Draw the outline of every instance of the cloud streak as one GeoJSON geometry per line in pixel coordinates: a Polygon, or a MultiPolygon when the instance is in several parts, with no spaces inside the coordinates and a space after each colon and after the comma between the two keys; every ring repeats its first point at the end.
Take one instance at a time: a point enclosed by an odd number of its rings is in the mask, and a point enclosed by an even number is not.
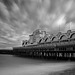
{"type": "Polygon", "coordinates": [[[70,28],[74,30],[75,28],[74,23],[75,25],[75,1],[73,0],[10,0],[12,1],[8,0],[0,0],[0,36],[6,39],[7,43],[12,40],[11,45],[13,41],[13,44],[15,44],[15,41],[17,46],[19,42],[21,46],[21,43],[22,39],[28,39],[28,35],[32,33],[32,32],[38,28],[45,30],[46,30],[51,33],[55,33],[58,32],[59,28],[59,24],[60,26],[61,31],[65,31],[69,29],[69,25],[68,25],[71,21],[72,23],[72,24],[70,28]]]}

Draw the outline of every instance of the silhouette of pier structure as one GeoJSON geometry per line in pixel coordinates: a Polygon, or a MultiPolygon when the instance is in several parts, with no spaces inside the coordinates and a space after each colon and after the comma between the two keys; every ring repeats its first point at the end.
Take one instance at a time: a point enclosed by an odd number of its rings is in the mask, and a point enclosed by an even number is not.
{"type": "Polygon", "coordinates": [[[28,57],[31,57],[36,58],[34,57],[40,58],[55,59],[75,59],[75,31],[68,30],[67,33],[63,33],[59,32],[58,34],[54,35],[52,34],[50,35],[44,31],[42,31],[38,29],[39,30],[34,31],[32,35],[30,35],[30,39],[28,40],[23,41],[22,46],[23,47],[14,47],[13,50],[14,54],[17,55],[28,57]]]}

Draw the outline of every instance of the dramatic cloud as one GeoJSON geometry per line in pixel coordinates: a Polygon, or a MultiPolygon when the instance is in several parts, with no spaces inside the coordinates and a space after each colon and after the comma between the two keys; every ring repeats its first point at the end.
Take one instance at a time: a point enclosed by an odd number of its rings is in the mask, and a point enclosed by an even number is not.
{"type": "Polygon", "coordinates": [[[3,48],[16,46],[20,46],[22,42],[22,40],[30,38],[27,36],[32,33],[35,30],[39,28],[43,30],[45,30],[50,33],[55,33],[59,31],[59,25],[60,27],[60,31],[64,32],[68,30],[69,29],[75,30],[75,0],[0,0],[0,48],[3,47],[3,48]]]}

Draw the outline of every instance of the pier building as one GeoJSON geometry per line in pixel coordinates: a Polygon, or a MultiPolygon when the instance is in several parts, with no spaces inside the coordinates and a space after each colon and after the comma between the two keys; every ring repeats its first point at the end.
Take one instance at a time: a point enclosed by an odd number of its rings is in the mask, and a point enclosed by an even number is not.
{"type": "Polygon", "coordinates": [[[28,57],[32,57],[35,58],[33,57],[41,58],[45,58],[52,59],[50,58],[55,59],[75,59],[75,31],[73,31],[69,30],[65,33],[60,32],[54,35],[55,34],[47,34],[46,31],[42,31],[38,29],[39,30],[34,31],[30,36],[29,40],[23,41],[22,46],[23,47],[15,47],[13,48],[14,54],[19,55],[25,56],[28,57]]]}

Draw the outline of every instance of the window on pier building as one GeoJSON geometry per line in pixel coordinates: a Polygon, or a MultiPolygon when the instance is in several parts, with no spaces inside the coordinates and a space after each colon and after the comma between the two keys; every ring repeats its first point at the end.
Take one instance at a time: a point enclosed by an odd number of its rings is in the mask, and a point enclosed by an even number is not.
{"type": "Polygon", "coordinates": [[[52,38],[52,41],[58,41],[58,38],[56,36],[52,38]]]}
{"type": "Polygon", "coordinates": [[[66,51],[66,47],[60,47],[59,50],[62,51],[66,51]]]}
{"type": "Polygon", "coordinates": [[[45,42],[47,42],[48,38],[47,39],[46,37],[45,42]]]}
{"type": "Polygon", "coordinates": [[[23,47],[27,45],[28,43],[28,41],[27,40],[23,40],[22,43],[22,45],[23,47]]]}
{"type": "Polygon", "coordinates": [[[70,37],[71,39],[75,39],[75,33],[72,33],[70,37]]]}
{"type": "Polygon", "coordinates": [[[39,43],[41,43],[42,39],[41,40],[40,38],[39,43]]]}
{"type": "Polygon", "coordinates": [[[62,35],[60,38],[60,40],[67,40],[67,36],[66,35],[62,35]]]}

